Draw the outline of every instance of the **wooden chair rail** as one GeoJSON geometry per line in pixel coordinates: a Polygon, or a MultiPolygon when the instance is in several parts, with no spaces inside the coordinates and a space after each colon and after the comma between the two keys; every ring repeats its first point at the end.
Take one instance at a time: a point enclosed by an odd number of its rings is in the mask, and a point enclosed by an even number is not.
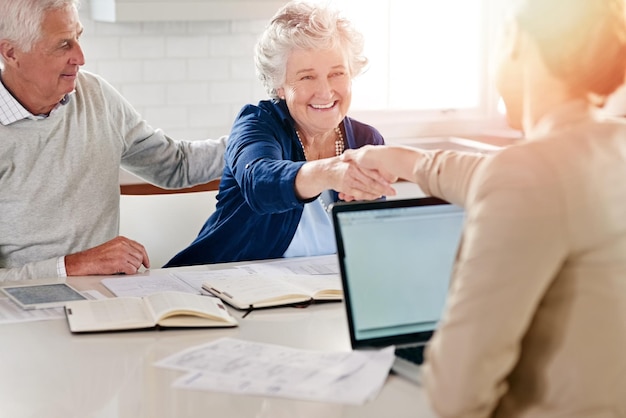
{"type": "Polygon", "coordinates": [[[198,185],[192,187],[172,190],[160,188],[160,187],[147,183],[133,184],[126,184],[120,185],[120,191],[122,195],[147,195],[164,194],[185,193],[196,192],[215,191],[219,189],[220,178],[207,183],[198,185]]]}

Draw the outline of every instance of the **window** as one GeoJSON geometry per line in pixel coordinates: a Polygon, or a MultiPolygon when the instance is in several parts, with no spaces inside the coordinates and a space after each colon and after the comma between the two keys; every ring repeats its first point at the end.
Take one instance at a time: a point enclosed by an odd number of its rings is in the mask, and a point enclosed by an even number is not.
{"type": "MultiPolygon", "coordinates": [[[[351,114],[366,115],[368,121],[376,120],[376,126],[386,123],[396,126],[406,123],[415,126],[415,122],[444,123],[448,131],[453,130],[456,122],[459,126],[483,125],[488,121],[496,128],[504,127],[504,118],[497,108],[497,95],[494,90],[489,72],[489,58],[492,54],[491,47],[502,6],[495,0],[380,0],[365,3],[361,0],[330,0],[331,4],[340,7],[365,37],[365,53],[371,62],[367,71],[354,80],[351,114]]],[[[404,135],[417,134],[414,129],[404,135]]]]}

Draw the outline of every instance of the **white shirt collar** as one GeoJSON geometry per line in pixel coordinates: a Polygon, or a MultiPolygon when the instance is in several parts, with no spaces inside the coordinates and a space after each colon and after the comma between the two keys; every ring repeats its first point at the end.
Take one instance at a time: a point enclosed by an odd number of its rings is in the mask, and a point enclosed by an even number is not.
{"type": "MultiPolygon", "coordinates": [[[[14,96],[7,89],[2,82],[0,76],[0,124],[6,126],[23,119],[29,119],[34,120],[45,119],[48,115],[34,115],[24,108],[14,96]]],[[[63,105],[67,104],[70,99],[70,95],[66,94],[50,113],[50,114],[63,105]]]]}

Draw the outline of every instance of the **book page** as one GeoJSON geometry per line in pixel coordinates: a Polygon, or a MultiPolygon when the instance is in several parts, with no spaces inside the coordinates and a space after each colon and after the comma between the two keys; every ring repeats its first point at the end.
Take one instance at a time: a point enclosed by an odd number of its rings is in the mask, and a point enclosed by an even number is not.
{"type": "Polygon", "coordinates": [[[343,295],[342,287],[340,278],[336,275],[301,275],[292,275],[280,277],[282,281],[288,282],[292,285],[305,289],[308,294],[317,299],[322,298],[327,298],[340,300],[343,295]]]}
{"type": "MultiPolygon", "coordinates": [[[[232,318],[219,299],[209,296],[204,296],[178,292],[163,292],[150,295],[145,298],[148,302],[151,309],[154,313],[156,323],[166,318],[177,315],[193,315],[199,317],[208,318],[216,321],[231,322],[232,318]]],[[[181,317],[181,321],[177,321],[177,325],[183,325],[181,317]]],[[[190,322],[197,322],[190,318],[190,322]]]]}
{"type": "Polygon", "coordinates": [[[71,330],[76,332],[89,331],[102,331],[111,330],[128,329],[154,326],[155,322],[145,304],[141,298],[109,298],[107,299],[82,301],[68,302],[66,305],[67,315],[71,330]]]}
{"type": "Polygon", "coordinates": [[[188,285],[193,288],[198,290],[200,294],[210,294],[203,287],[203,283],[214,277],[239,277],[246,274],[241,270],[233,268],[228,268],[228,269],[189,271],[174,271],[170,273],[173,276],[178,280],[188,285]]]}
{"type": "Polygon", "coordinates": [[[245,309],[251,305],[258,306],[266,304],[272,301],[279,303],[282,301],[294,299],[295,302],[308,300],[311,296],[307,290],[301,287],[295,286],[279,278],[260,275],[255,275],[243,274],[242,276],[236,277],[212,277],[205,282],[205,286],[208,290],[212,289],[224,295],[227,300],[231,301],[239,307],[245,309]]]}
{"type": "Polygon", "coordinates": [[[238,269],[247,271],[252,274],[271,275],[285,276],[286,275],[339,275],[339,266],[336,254],[331,255],[304,257],[296,257],[280,259],[276,259],[268,262],[256,263],[248,263],[244,265],[234,267],[238,269]]]}

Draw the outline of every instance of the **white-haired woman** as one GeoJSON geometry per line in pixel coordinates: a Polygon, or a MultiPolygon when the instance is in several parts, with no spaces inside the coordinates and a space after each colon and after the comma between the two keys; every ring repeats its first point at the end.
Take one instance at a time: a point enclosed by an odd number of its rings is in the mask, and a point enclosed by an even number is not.
{"type": "Polygon", "coordinates": [[[326,7],[300,2],[291,2],[278,11],[258,41],[255,57],[257,72],[271,98],[256,105],[245,105],[234,122],[225,158],[225,170],[221,181],[216,210],[205,224],[195,241],[171,260],[165,267],[268,258],[330,254],[336,252],[331,221],[327,212],[329,205],[337,199],[337,191],[348,199],[374,199],[394,192],[387,181],[374,171],[359,169],[354,163],[342,161],[340,157],[345,148],[356,148],[368,144],[380,145],[385,142],[377,130],[346,116],[351,102],[352,79],[361,72],[367,61],[362,55],[363,37],[336,11],[326,7]]]}

